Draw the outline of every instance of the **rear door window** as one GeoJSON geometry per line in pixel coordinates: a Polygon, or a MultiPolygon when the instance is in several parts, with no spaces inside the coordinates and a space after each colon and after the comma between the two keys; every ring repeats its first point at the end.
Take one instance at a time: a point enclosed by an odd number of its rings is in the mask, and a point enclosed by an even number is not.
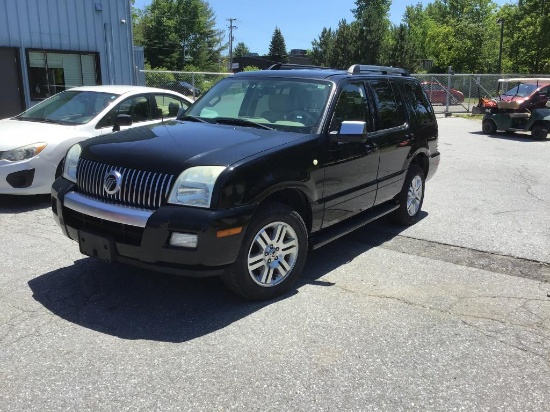
{"type": "Polygon", "coordinates": [[[401,125],[398,112],[398,107],[401,109],[401,117],[403,117],[403,110],[402,106],[398,106],[390,81],[383,79],[385,80],[380,80],[368,81],[373,91],[373,98],[377,114],[377,120],[376,129],[381,130],[390,129],[401,125]]]}

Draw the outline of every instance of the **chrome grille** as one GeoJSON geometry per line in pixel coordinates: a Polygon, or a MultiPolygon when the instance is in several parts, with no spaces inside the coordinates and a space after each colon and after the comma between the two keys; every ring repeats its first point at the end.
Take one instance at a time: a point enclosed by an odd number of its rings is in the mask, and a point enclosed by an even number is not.
{"type": "Polygon", "coordinates": [[[173,175],[120,167],[105,164],[85,159],[80,159],[77,168],[77,180],[81,192],[96,198],[107,200],[113,203],[118,203],[131,206],[152,209],[157,209],[167,199],[173,178],[173,175]],[[103,186],[106,175],[112,171],[117,171],[122,175],[120,189],[117,193],[111,195],[106,192],[103,186]]]}

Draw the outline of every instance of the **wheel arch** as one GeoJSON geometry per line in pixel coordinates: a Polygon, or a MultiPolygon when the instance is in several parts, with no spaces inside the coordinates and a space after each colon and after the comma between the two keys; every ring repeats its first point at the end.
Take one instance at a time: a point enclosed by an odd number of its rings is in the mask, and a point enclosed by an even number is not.
{"type": "Polygon", "coordinates": [[[412,165],[410,164],[415,164],[419,166],[422,170],[424,173],[424,177],[428,176],[429,168],[429,156],[427,152],[423,151],[418,151],[420,152],[415,153],[411,159],[408,166],[412,165]]]}
{"type": "Polygon", "coordinates": [[[536,120],[530,125],[529,130],[532,130],[534,127],[539,125],[544,127],[548,129],[550,129],[550,120],[548,120],[545,118],[543,119],[538,119],[536,120]]]}
{"type": "Polygon", "coordinates": [[[267,202],[272,202],[287,205],[298,213],[304,222],[308,233],[311,233],[312,225],[312,212],[310,204],[305,193],[297,188],[284,188],[269,194],[262,199],[259,206],[267,202]]]}

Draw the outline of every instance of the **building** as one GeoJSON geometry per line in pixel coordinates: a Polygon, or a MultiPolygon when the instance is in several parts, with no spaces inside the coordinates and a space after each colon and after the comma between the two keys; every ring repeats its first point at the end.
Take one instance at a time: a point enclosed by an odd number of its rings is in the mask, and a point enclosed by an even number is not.
{"type": "MultiPolygon", "coordinates": [[[[283,59],[265,55],[266,56],[259,56],[258,53],[249,53],[244,57],[233,57],[233,64],[236,66],[232,69],[235,73],[243,70],[248,66],[253,66],[263,70],[274,64],[282,61],[283,59]]],[[[302,65],[312,65],[311,61],[307,55],[307,50],[296,49],[292,49],[290,54],[286,59],[288,63],[302,65]]]]}
{"type": "Polygon", "coordinates": [[[0,0],[0,91],[0,118],[16,114],[53,94],[74,86],[104,84],[136,84],[138,74],[135,61],[132,37],[131,10],[130,0],[0,0]]]}

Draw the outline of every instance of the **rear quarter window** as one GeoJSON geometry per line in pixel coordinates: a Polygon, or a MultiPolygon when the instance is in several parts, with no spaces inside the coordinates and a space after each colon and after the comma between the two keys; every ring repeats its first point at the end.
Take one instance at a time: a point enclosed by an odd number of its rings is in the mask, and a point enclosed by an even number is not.
{"type": "Polygon", "coordinates": [[[419,83],[412,81],[407,81],[400,84],[403,90],[406,98],[411,106],[412,110],[419,121],[435,121],[435,114],[431,105],[425,93],[419,83]]]}

